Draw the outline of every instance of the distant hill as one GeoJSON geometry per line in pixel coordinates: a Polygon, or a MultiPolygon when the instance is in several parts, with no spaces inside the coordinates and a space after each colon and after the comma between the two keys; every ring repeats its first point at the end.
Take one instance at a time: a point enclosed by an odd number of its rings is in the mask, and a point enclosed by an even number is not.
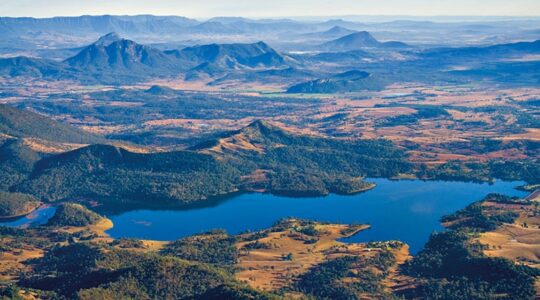
{"type": "Polygon", "coordinates": [[[422,59],[438,60],[443,63],[448,63],[463,62],[468,59],[476,59],[491,60],[491,62],[498,60],[511,58],[515,57],[519,58],[525,55],[536,54],[540,54],[540,39],[532,42],[524,42],[505,44],[500,44],[482,47],[470,47],[448,48],[429,49],[419,54],[422,59]]]}
{"type": "Polygon", "coordinates": [[[90,143],[103,142],[103,138],[89,133],[68,125],[57,122],[39,114],[26,110],[22,110],[8,105],[0,104],[0,133],[19,138],[37,138],[49,141],[72,143],[81,143],[86,144],[90,143]]]}
{"type": "Polygon", "coordinates": [[[115,42],[121,41],[122,39],[119,34],[118,34],[115,32],[111,32],[101,37],[94,43],[94,45],[106,47],[115,42]]]}
{"type": "Polygon", "coordinates": [[[356,32],[355,30],[351,30],[341,26],[335,26],[322,33],[322,35],[327,36],[343,36],[351,34],[356,32]]]}
{"type": "MultiPolygon", "coordinates": [[[[458,78],[465,78],[470,81],[491,80],[502,86],[512,87],[519,86],[540,86],[540,61],[520,61],[516,62],[497,62],[484,66],[462,70],[457,70],[449,72],[449,73],[458,78]]],[[[534,120],[530,127],[538,127],[538,121],[536,121],[536,125],[534,125],[534,120]]]]}
{"type": "Polygon", "coordinates": [[[96,42],[83,49],[81,52],[65,61],[68,65],[91,73],[98,78],[112,76],[110,77],[121,75],[125,77],[140,78],[144,78],[152,76],[164,76],[178,73],[181,68],[180,63],[175,61],[161,51],[126,39],[122,39],[113,32],[101,38],[96,42]]]}
{"type": "Polygon", "coordinates": [[[18,18],[4,17],[0,18],[0,28],[14,35],[19,35],[38,30],[45,32],[55,32],[69,34],[105,34],[111,32],[116,32],[127,35],[145,33],[147,34],[152,33],[158,34],[175,32],[180,29],[190,27],[199,23],[198,21],[184,17],[170,16],[155,16],[149,15],[127,16],[119,16],[104,15],[100,16],[55,17],[51,18],[18,18]]]}
{"type": "Polygon", "coordinates": [[[255,82],[270,82],[275,83],[290,84],[291,81],[298,82],[304,81],[315,77],[315,73],[308,70],[301,70],[292,66],[287,68],[280,69],[258,70],[247,72],[243,72],[238,74],[230,73],[211,82],[210,85],[216,85],[224,83],[228,81],[255,82]]]}
{"type": "Polygon", "coordinates": [[[228,71],[233,70],[279,69],[289,66],[287,59],[264,42],[249,44],[214,44],[190,47],[181,50],[165,51],[168,55],[174,57],[185,64],[192,64],[193,68],[188,73],[192,77],[197,77],[197,74],[204,74],[212,76],[228,71]]]}
{"type": "Polygon", "coordinates": [[[365,90],[377,90],[382,89],[385,85],[382,79],[376,77],[371,74],[366,72],[353,70],[335,75],[327,78],[314,80],[294,85],[287,89],[287,93],[332,93],[355,92],[365,90]]]}
{"type": "Polygon", "coordinates": [[[178,91],[175,90],[171,88],[157,85],[155,85],[145,90],[145,93],[152,95],[173,95],[178,94],[178,91]]]}
{"type": "Polygon", "coordinates": [[[53,78],[58,78],[74,76],[74,72],[65,69],[65,65],[59,62],[43,59],[20,56],[19,57],[7,58],[0,58],[0,75],[13,77],[22,76],[53,78]]]}
{"type": "Polygon", "coordinates": [[[323,52],[310,54],[296,55],[292,57],[301,63],[310,63],[314,64],[321,63],[348,64],[356,64],[363,61],[371,61],[379,59],[379,56],[376,55],[363,50],[351,50],[353,51],[339,52],[323,52]]]}
{"type": "Polygon", "coordinates": [[[365,31],[360,32],[356,32],[331,41],[325,43],[321,45],[321,48],[328,51],[348,51],[361,49],[366,48],[404,48],[408,46],[404,43],[398,42],[380,42],[372,36],[369,32],[365,31]]]}
{"type": "Polygon", "coordinates": [[[314,39],[324,40],[340,38],[353,33],[358,32],[338,25],[336,25],[327,30],[323,31],[306,33],[301,35],[303,37],[314,39]]]}
{"type": "Polygon", "coordinates": [[[237,68],[264,68],[284,66],[285,62],[285,58],[264,42],[249,44],[215,44],[200,46],[186,48],[182,50],[182,55],[187,58],[196,60],[200,63],[206,62],[220,66],[234,69],[237,68]]]}

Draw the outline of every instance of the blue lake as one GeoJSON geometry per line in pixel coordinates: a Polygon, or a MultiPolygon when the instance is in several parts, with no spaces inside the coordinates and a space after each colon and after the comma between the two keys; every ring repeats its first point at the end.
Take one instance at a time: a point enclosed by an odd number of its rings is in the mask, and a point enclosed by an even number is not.
{"type": "Polygon", "coordinates": [[[255,193],[239,195],[225,200],[214,202],[210,206],[176,210],[136,210],[108,216],[114,222],[114,227],[106,233],[115,238],[126,237],[157,240],[172,240],[218,228],[224,229],[233,235],[248,230],[254,231],[267,228],[281,218],[294,217],[322,221],[342,223],[358,223],[371,224],[372,228],[345,240],[351,242],[365,242],[379,240],[400,240],[410,244],[412,254],[421,249],[433,231],[443,231],[440,221],[441,217],[463,208],[472,202],[480,200],[489,193],[499,193],[514,196],[523,196],[527,194],[513,188],[524,183],[498,181],[492,184],[456,182],[410,180],[394,181],[383,179],[368,179],[378,186],[367,192],[351,196],[331,195],[325,197],[303,198],[294,198],[255,193]]]}
{"type": "Polygon", "coordinates": [[[25,216],[17,218],[10,220],[4,220],[0,221],[0,225],[4,226],[13,227],[29,227],[42,225],[46,224],[49,219],[55,214],[56,208],[52,206],[42,206],[31,213],[25,216]]]}

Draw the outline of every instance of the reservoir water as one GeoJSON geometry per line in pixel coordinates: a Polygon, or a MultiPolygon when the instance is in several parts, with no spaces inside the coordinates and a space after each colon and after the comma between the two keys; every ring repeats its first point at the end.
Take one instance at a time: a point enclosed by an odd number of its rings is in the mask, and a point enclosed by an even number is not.
{"type": "Polygon", "coordinates": [[[325,197],[295,198],[256,193],[239,195],[220,201],[213,201],[207,206],[178,210],[135,210],[108,216],[113,222],[115,226],[107,232],[114,238],[126,237],[156,240],[173,240],[218,228],[224,229],[232,235],[249,230],[253,231],[267,228],[280,219],[286,217],[294,217],[322,221],[342,223],[370,223],[372,228],[347,239],[348,242],[365,242],[379,240],[400,240],[410,244],[412,254],[421,249],[432,232],[444,230],[440,224],[440,218],[465,207],[472,202],[480,200],[490,193],[499,193],[514,196],[526,196],[525,192],[518,191],[514,188],[524,183],[497,181],[492,184],[482,183],[408,180],[394,181],[383,179],[368,179],[377,184],[376,188],[360,194],[350,196],[330,195],[325,197]]]}
{"type": "Polygon", "coordinates": [[[0,225],[4,226],[13,227],[22,227],[22,228],[42,225],[46,224],[49,219],[55,214],[56,210],[54,206],[45,205],[22,217],[15,218],[10,220],[4,220],[0,221],[0,225]]]}

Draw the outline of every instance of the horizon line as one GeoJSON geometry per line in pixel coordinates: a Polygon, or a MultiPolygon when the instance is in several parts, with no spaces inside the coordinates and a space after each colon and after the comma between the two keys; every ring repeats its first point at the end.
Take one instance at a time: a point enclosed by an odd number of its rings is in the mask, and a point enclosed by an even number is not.
{"type": "Polygon", "coordinates": [[[325,19],[330,20],[362,17],[377,18],[436,18],[474,18],[481,19],[498,18],[526,19],[530,18],[535,19],[540,19],[540,15],[456,15],[436,15],[386,14],[374,14],[330,15],[314,15],[292,16],[253,16],[231,15],[218,15],[209,17],[209,16],[202,17],[170,14],[149,14],[141,13],[139,14],[84,14],[62,15],[40,16],[18,15],[0,15],[0,18],[24,18],[41,19],[64,18],[91,17],[103,17],[107,16],[116,17],[135,17],[142,16],[165,17],[179,17],[196,20],[208,20],[216,18],[239,18],[251,20],[271,20],[288,19],[292,20],[307,19],[325,19]]]}

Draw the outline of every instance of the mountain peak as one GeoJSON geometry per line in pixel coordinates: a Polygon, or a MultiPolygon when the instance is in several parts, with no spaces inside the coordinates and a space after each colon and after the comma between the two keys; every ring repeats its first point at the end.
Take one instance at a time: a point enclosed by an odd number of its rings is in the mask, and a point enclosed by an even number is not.
{"type": "Polygon", "coordinates": [[[343,33],[348,34],[352,33],[353,31],[344,27],[337,25],[336,25],[326,31],[326,33],[331,34],[343,33]]]}
{"type": "Polygon", "coordinates": [[[179,63],[174,61],[162,51],[148,46],[142,45],[130,40],[120,38],[116,33],[111,33],[102,37],[95,43],[83,49],[77,54],[64,61],[71,66],[76,67],[90,73],[97,78],[102,78],[108,81],[115,82],[124,82],[130,78],[147,78],[158,75],[175,74],[179,68],[179,63]],[[118,80],[118,75],[122,75],[122,80],[118,80]]]}
{"type": "Polygon", "coordinates": [[[360,31],[348,35],[341,38],[341,39],[348,40],[352,40],[366,43],[367,44],[371,44],[376,45],[379,43],[369,32],[365,31],[360,31]]]}
{"type": "Polygon", "coordinates": [[[122,38],[116,32],[112,32],[100,37],[94,44],[99,46],[103,46],[106,47],[115,42],[122,40],[122,38]]]}
{"type": "Polygon", "coordinates": [[[261,153],[273,145],[282,143],[284,141],[290,138],[290,134],[285,130],[264,120],[257,120],[238,130],[230,132],[217,139],[203,143],[192,148],[191,150],[201,151],[207,153],[219,154],[232,153],[250,153],[257,152],[261,153]]]}
{"type": "Polygon", "coordinates": [[[264,128],[268,128],[275,127],[272,125],[267,121],[260,119],[258,119],[249,124],[248,126],[244,127],[244,129],[247,128],[255,128],[259,129],[264,128]]]}
{"type": "Polygon", "coordinates": [[[322,45],[325,48],[334,50],[345,51],[354,50],[364,48],[376,48],[381,46],[382,44],[376,39],[367,31],[361,31],[348,34],[342,37],[328,42],[322,45]]]}

